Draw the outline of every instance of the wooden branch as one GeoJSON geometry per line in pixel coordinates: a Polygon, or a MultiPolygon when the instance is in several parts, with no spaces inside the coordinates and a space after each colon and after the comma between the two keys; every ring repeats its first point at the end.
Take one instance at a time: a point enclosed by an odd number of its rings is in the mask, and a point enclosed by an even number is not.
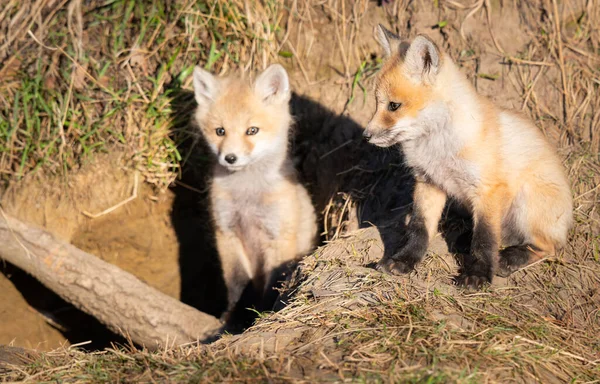
{"type": "Polygon", "coordinates": [[[121,269],[58,239],[48,232],[25,224],[4,214],[0,206],[0,257],[27,272],[64,299],[83,311],[93,316],[112,330],[129,338],[136,343],[151,349],[161,346],[182,344],[210,338],[218,333],[223,325],[217,318],[199,311],[145,284],[137,278],[121,269]]]}

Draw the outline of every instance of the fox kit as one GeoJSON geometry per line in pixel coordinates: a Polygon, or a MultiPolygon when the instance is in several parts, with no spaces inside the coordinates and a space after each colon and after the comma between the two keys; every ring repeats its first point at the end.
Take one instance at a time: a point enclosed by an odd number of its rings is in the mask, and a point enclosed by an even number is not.
{"type": "Polygon", "coordinates": [[[253,83],[236,77],[219,78],[196,66],[194,72],[193,83],[198,106],[195,114],[195,118],[207,143],[216,156],[210,193],[211,209],[215,227],[217,247],[228,292],[228,314],[238,301],[246,285],[251,282],[256,293],[264,299],[275,280],[276,269],[308,253],[314,246],[317,232],[315,212],[308,193],[298,180],[288,152],[288,134],[292,121],[289,109],[289,102],[291,95],[287,73],[281,65],[272,65],[256,78],[253,83]]]}
{"type": "Polygon", "coordinates": [[[428,37],[420,35],[409,44],[380,25],[376,31],[377,39],[384,49],[387,57],[378,75],[375,86],[376,110],[364,133],[370,143],[383,147],[399,144],[416,180],[413,209],[407,228],[404,244],[378,263],[379,269],[392,274],[408,273],[423,258],[429,241],[436,233],[447,196],[453,197],[471,211],[474,225],[470,254],[466,259],[458,283],[476,288],[492,280],[494,274],[505,276],[556,251],[566,243],[568,231],[572,223],[572,199],[569,185],[559,158],[540,131],[525,117],[497,107],[485,98],[478,95],[467,79],[452,61],[428,37]]]}

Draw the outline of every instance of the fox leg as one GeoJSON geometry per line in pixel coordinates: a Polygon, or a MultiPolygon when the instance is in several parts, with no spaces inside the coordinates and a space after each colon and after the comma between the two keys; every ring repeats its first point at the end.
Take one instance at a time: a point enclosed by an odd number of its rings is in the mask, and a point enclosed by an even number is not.
{"type": "Polygon", "coordinates": [[[297,256],[297,242],[295,232],[290,229],[286,228],[278,238],[272,240],[265,244],[264,253],[263,275],[261,287],[257,286],[257,291],[262,293],[260,304],[260,309],[263,310],[271,309],[277,298],[279,292],[274,288],[282,277],[282,273],[297,256]]]}
{"type": "Polygon", "coordinates": [[[444,192],[432,184],[417,180],[413,196],[413,208],[411,217],[404,236],[402,245],[389,256],[385,256],[377,265],[378,270],[396,275],[411,272],[417,263],[421,261],[427,250],[429,242],[437,232],[437,229],[447,197],[444,192]]]}
{"type": "Polygon", "coordinates": [[[542,259],[548,255],[554,253],[554,246],[540,246],[541,242],[537,242],[536,244],[526,244],[510,246],[500,251],[500,256],[496,275],[503,277],[507,277],[516,271],[524,267],[542,259]]]}
{"type": "Polygon", "coordinates": [[[228,293],[228,306],[224,316],[227,317],[236,305],[249,281],[254,277],[253,267],[247,255],[242,242],[233,232],[216,230],[216,242],[223,272],[224,279],[228,293]]]}
{"type": "Polygon", "coordinates": [[[499,185],[488,189],[481,194],[474,202],[473,211],[474,227],[470,253],[465,256],[462,274],[458,280],[459,284],[470,287],[479,288],[484,284],[491,282],[498,262],[498,252],[500,244],[501,234],[501,225],[503,209],[508,200],[505,186],[499,185]]]}
{"type": "MultiPolygon", "coordinates": [[[[555,251],[566,243],[567,235],[572,220],[570,192],[562,190],[557,183],[553,184],[539,179],[533,178],[521,191],[518,199],[512,205],[508,216],[512,219],[506,227],[506,237],[513,241],[505,245],[512,245],[500,251],[500,256],[497,275],[505,277],[522,268],[555,253],[555,251]],[[509,236],[514,232],[518,236],[509,236]]],[[[551,181],[551,175],[544,177],[551,181]]]]}

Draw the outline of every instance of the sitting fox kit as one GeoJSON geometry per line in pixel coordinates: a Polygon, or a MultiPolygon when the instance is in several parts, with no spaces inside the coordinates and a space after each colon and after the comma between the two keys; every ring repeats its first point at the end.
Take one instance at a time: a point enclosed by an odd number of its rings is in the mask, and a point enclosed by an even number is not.
{"type": "Polygon", "coordinates": [[[289,102],[291,95],[287,73],[281,65],[272,65],[256,78],[254,82],[235,77],[218,78],[199,67],[195,68],[193,81],[197,106],[195,118],[207,143],[216,156],[210,193],[212,213],[216,232],[216,241],[228,294],[228,313],[238,301],[247,284],[251,283],[258,295],[268,295],[274,281],[277,268],[308,253],[314,246],[317,230],[315,213],[308,193],[299,182],[288,154],[288,134],[292,121],[289,109],[289,102]]]}
{"type": "Polygon", "coordinates": [[[375,81],[376,110],[364,133],[370,143],[383,147],[399,144],[416,179],[413,208],[403,245],[379,262],[378,269],[394,274],[409,273],[425,254],[429,241],[436,233],[447,196],[455,198],[472,212],[474,225],[470,254],[465,260],[458,282],[463,285],[477,287],[492,281],[493,275],[505,276],[556,251],[566,243],[568,231],[572,223],[572,199],[569,185],[559,158],[540,131],[525,117],[497,107],[478,94],[458,68],[429,38],[420,35],[409,44],[380,25],[376,31],[377,39],[384,48],[387,58],[375,81]]]}

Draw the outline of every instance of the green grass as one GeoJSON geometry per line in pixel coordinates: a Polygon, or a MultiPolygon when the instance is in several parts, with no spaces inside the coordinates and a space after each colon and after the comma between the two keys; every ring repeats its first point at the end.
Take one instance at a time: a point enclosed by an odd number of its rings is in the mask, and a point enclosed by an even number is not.
{"type": "MultiPolygon", "coordinates": [[[[67,7],[57,9],[44,30],[33,27],[32,32],[47,48],[31,43],[29,36],[24,34],[11,42],[9,52],[18,52],[5,60],[19,63],[18,68],[12,68],[9,80],[0,87],[0,177],[3,182],[18,180],[28,173],[40,169],[67,174],[97,153],[117,147],[126,152],[136,168],[142,171],[147,181],[160,187],[170,184],[176,176],[182,156],[178,151],[178,137],[172,129],[172,119],[187,111],[174,111],[171,104],[174,93],[182,87],[188,88],[193,67],[198,64],[218,72],[225,66],[233,67],[246,62],[255,51],[267,51],[277,27],[275,18],[279,5],[269,1],[265,8],[256,10],[256,21],[250,22],[242,1],[191,1],[179,2],[116,0],[85,3],[81,11],[83,35],[77,32],[76,17],[69,19],[67,7]],[[68,23],[73,23],[73,32],[69,32],[68,23]]],[[[25,25],[32,21],[28,15],[17,16],[18,5],[4,16],[13,23],[25,25]]]]}

